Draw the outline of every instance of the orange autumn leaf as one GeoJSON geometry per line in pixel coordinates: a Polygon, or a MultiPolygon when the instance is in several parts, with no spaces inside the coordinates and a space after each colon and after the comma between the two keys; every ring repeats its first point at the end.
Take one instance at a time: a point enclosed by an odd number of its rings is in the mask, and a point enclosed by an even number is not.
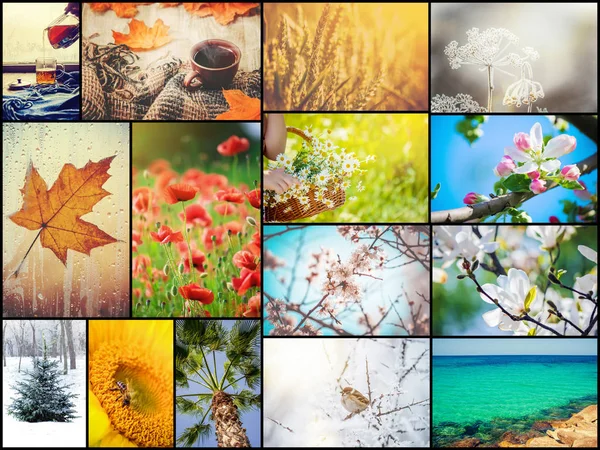
{"type": "Polygon", "coordinates": [[[129,24],[129,34],[126,34],[113,31],[113,37],[116,44],[124,44],[134,51],[144,51],[158,48],[170,42],[173,38],[167,34],[170,27],[165,25],[161,19],[158,19],[152,27],[148,28],[144,22],[136,19],[132,19],[129,24]]]}
{"type": "Polygon", "coordinates": [[[223,90],[223,94],[230,107],[229,111],[221,114],[216,117],[216,120],[260,120],[260,99],[248,97],[241,90],[223,90]]]}
{"type": "Polygon", "coordinates": [[[119,18],[132,18],[137,15],[138,11],[137,6],[152,4],[150,3],[89,3],[91,9],[96,12],[104,12],[112,9],[119,18]]]}
{"type": "Polygon", "coordinates": [[[110,194],[101,187],[110,177],[107,172],[115,156],[111,156],[94,163],[90,161],[82,168],[77,170],[73,164],[65,164],[53,186],[48,191],[46,182],[31,163],[26,174],[24,186],[21,190],[23,197],[23,205],[21,209],[8,217],[16,224],[30,230],[40,230],[38,234],[42,247],[51,249],[62,263],[66,265],[68,249],[87,254],[94,248],[118,241],[94,225],[81,219],[82,216],[92,211],[95,204],[110,194]]]}
{"type": "Polygon", "coordinates": [[[239,2],[219,3],[208,3],[204,2],[200,3],[187,3],[183,3],[185,9],[190,13],[199,17],[214,16],[215,20],[222,25],[227,25],[235,20],[236,16],[247,15],[254,9],[259,6],[259,3],[243,3],[239,2]]]}
{"type": "Polygon", "coordinates": [[[178,3],[159,3],[160,7],[163,8],[176,7],[180,5],[182,3],[180,2],[178,3]]]}

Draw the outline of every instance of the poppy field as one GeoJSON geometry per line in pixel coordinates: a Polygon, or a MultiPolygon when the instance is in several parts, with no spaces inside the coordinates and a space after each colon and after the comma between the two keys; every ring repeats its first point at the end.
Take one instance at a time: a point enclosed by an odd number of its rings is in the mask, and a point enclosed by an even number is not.
{"type": "Polygon", "coordinates": [[[153,124],[152,128],[144,124],[135,124],[133,133],[132,254],[133,317],[259,317],[261,268],[260,253],[260,213],[259,124],[153,124]]]}

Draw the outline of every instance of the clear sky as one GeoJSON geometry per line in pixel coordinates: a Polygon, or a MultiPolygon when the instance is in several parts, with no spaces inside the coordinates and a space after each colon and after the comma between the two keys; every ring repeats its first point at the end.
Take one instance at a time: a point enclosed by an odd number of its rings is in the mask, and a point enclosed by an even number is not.
{"type": "Polygon", "coordinates": [[[584,339],[564,339],[560,338],[551,339],[514,338],[496,339],[433,339],[433,356],[483,355],[541,355],[545,354],[552,355],[597,355],[597,348],[598,342],[596,338],[584,339]]]}
{"type": "MultiPolygon", "coordinates": [[[[504,154],[504,148],[513,145],[513,136],[518,132],[529,133],[532,126],[537,122],[541,124],[544,135],[551,134],[555,136],[559,134],[544,115],[490,116],[481,128],[484,133],[471,147],[463,136],[456,132],[456,124],[463,119],[464,115],[431,116],[431,185],[435,186],[439,181],[441,188],[437,197],[432,201],[431,210],[437,211],[464,206],[463,199],[468,192],[476,192],[487,195],[493,192],[493,185],[498,179],[492,171],[504,154]]],[[[526,202],[526,210],[535,222],[548,222],[549,216],[555,215],[564,221],[566,217],[559,202],[561,199],[578,200],[574,193],[562,188],[556,188],[526,202]]],[[[573,152],[560,158],[562,166],[575,163],[596,152],[598,147],[571,124],[566,133],[575,137],[577,141],[577,147],[573,152]]],[[[596,193],[597,170],[581,178],[592,192],[596,193]]]]}
{"type": "MultiPolygon", "coordinates": [[[[249,440],[252,447],[260,447],[261,418],[261,411],[253,410],[249,412],[241,413],[240,419],[246,431],[249,440]]],[[[194,425],[201,419],[189,414],[181,414],[177,411],[176,416],[176,438],[180,436],[185,429],[194,425]]],[[[189,383],[190,387],[186,389],[182,388],[177,388],[176,393],[179,395],[197,393],[209,393],[206,389],[195,383],[189,383]]],[[[213,432],[209,438],[199,444],[195,444],[200,447],[217,447],[216,435],[214,433],[214,422],[210,421],[213,432]]],[[[217,371],[219,377],[223,375],[223,365],[226,359],[225,353],[220,352],[216,352],[217,371]]],[[[230,330],[236,320],[222,320],[224,328],[230,330]]],[[[239,384],[240,390],[248,388],[244,382],[240,380],[239,384]]],[[[260,385],[254,390],[255,394],[260,392],[260,385]]],[[[226,392],[233,393],[230,387],[226,392]]]]}

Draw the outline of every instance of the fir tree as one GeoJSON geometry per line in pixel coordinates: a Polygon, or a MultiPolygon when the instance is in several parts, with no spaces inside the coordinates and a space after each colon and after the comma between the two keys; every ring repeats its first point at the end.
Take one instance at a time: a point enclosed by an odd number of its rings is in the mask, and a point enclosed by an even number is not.
{"type": "Polygon", "coordinates": [[[20,381],[11,387],[17,391],[19,395],[8,408],[8,413],[21,421],[32,422],[42,422],[46,421],[61,422],[69,422],[76,417],[73,403],[71,399],[79,396],[68,391],[69,386],[61,384],[58,362],[49,360],[47,356],[47,349],[45,339],[43,345],[43,358],[33,358],[33,372],[25,371],[25,381],[20,381]]]}

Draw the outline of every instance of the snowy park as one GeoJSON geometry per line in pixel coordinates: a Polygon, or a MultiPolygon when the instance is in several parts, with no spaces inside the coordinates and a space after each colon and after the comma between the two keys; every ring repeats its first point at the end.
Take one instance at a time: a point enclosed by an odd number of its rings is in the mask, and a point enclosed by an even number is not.
{"type": "Polygon", "coordinates": [[[69,333],[65,332],[58,320],[27,321],[5,320],[3,324],[3,412],[2,425],[3,447],[83,447],[86,443],[86,394],[85,383],[86,363],[85,352],[86,346],[85,321],[71,321],[69,333]],[[40,414],[53,418],[53,420],[30,422],[16,418],[25,412],[30,415],[30,420],[38,420],[40,414]],[[40,379],[57,384],[49,393],[47,388],[37,391],[40,379]],[[34,400],[48,395],[54,398],[38,410],[34,400]],[[24,396],[18,393],[17,386],[19,382],[23,383],[18,389],[28,393],[24,396]],[[34,370],[34,353],[37,360],[37,370],[34,370]],[[46,360],[44,360],[44,343],[46,347],[46,360]],[[49,404],[56,405],[55,412],[49,404]],[[38,413],[37,419],[31,411],[38,413]],[[13,414],[8,413],[12,408],[13,414]]]}

